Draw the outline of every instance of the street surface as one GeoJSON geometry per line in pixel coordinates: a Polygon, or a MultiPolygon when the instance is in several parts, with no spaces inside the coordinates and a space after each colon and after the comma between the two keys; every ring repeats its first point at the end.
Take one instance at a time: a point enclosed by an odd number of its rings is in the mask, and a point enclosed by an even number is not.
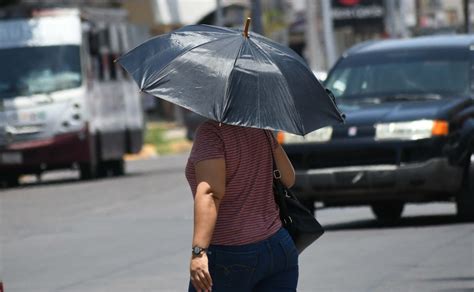
{"type": "MultiPolygon", "coordinates": [[[[72,291],[76,292],[129,291],[186,291],[188,283],[188,262],[190,255],[192,224],[192,198],[184,176],[185,154],[128,163],[128,176],[120,178],[110,178],[87,182],[78,182],[76,172],[72,171],[46,174],[42,183],[33,182],[16,189],[0,190],[0,224],[1,229],[0,278],[4,283],[6,292],[72,291]]],[[[400,225],[393,227],[379,227],[368,207],[318,210],[317,217],[329,231],[300,257],[300,279],[298,291],[414,291],[465,292],[474,291],[474,224],[456,222],[454,203],[436,203],[426,205],[409,205],[405,208],[404,217],[400,225]]]]}

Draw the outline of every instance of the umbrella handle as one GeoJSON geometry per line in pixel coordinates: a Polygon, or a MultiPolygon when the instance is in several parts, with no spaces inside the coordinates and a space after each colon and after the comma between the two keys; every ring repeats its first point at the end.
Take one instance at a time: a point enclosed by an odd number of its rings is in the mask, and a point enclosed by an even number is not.
{"type": "Polygon", "coordinates": [[[248,17],[245,23],[243,34],[243,37],[244,35],[247,39],[249,37],[248,34],[249,27],[251,20],[251,19],[252,18],[248,17]]]}

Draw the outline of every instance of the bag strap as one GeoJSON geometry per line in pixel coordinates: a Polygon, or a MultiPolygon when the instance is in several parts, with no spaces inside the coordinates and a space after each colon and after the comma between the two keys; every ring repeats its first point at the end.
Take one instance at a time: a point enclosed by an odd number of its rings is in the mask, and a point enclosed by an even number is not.
{"type": "Polygon", "coordinates": [[[270,150],[272,157],[272,170],[273,168],[272,175],[273,179],[274,197],[276,203],[279,207],[280,217],[284,226],[286,226],[292,223],[291,215],[289,215],[287,205],[285,201],[285,197],[287,193],[286,188],[281,180],[281,174],[277,167],[274,154],[273,144],[271,138],[266,130],[265,133],[269,142],[270,150]]]}

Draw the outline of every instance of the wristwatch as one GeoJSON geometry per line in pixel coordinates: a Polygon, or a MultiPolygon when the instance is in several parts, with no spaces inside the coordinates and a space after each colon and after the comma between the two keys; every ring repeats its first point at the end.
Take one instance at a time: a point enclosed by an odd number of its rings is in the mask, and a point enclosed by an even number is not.
{"type": "Polygon", "coordinates": [[[192,252],[193,256],[199,256],[203,253],[208,249],[197,246],[194,246],[193,248],[192,246],[192,252]]]}

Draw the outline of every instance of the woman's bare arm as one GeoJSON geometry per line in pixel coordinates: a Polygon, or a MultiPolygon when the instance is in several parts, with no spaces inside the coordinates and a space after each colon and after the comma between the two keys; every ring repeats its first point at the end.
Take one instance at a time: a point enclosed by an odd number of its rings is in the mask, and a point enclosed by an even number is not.
{"type": "Polygon", "coordinates": [[[286,153],[283,148],[279,144],[274,150],[274,157],[277,165],[277,169],[280,171],[281,175],[281,180],[285,186],[289,188],[294,185],[295,181],[295,172],[293,167],[286,153]]]}
{"type": "Polygon", "coordinates": [[[207,247],[209,245],[213,232],[217,217],[220,202],[224,196],[225,192],[225,159],[211,159],[196,163],[195,168],[197,187],[194,203],[194,227],[193,246],[196,245],[203,247],[207,247]]]}
{"type": "MultiPolygon", "coordinates": [[[[220,203],[225,193],[225,159],[211,159],[196,163],[195,168],[197,187],[194,202],[194,229],[192,246],[198,246],[206,249],[210,243],[216,222],[220,203]]],[[[209,272],[208,263],[208,259],[205,253],[198,257],[192,257],[190,267],[191,281],[197,291],[210,291],[212,286],[212,280],[209,272]]]]}

